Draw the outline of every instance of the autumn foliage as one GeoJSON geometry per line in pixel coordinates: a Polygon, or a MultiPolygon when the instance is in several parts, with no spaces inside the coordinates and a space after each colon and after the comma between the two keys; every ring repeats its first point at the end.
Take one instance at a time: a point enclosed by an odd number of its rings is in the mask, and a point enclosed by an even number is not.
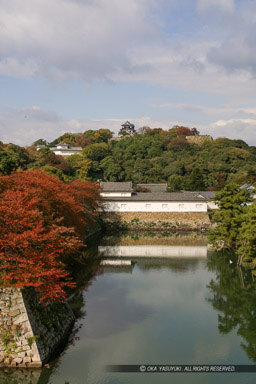
{"type": "Polygon", "coordinates": [[[68,184],[63,183],[58,179],[38,170],[36,171],[20,171],[7,176],[0,176],[0,285],[5,286],[11,286],[20,288],[33,287],[40,293],[41,300],[47,303],[51,300],[63,300],[65,296],[65,288],[73,286],[64,262],[64,256],[75,255],[84,247],[83,238],[85,229],[95,218],[99,204],[99,191],[97,185],[91,182],[74,181],[68,184]]]}
{"type": "Polygon", "coordinates": [[[182,126],[179,126],[177,131],[177,135],[180,136],[184,136],[199,135],[199,131],[195,128],[190,129],[190,128],[182,126]]]}
{"type": "Polygon", "coordinates": [[[178,137],[179,136],[183,135],[188,136],[192,135],[190,128],[182,126],[179,126],[177,133],[178,137]]]}

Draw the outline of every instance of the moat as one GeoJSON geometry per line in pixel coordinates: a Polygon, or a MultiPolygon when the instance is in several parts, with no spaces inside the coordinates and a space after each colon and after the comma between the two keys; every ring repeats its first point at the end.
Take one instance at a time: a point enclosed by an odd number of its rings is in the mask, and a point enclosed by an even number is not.
{"type": "Polygon", "coordinates": [[[209,250],[206,237],[198,233],[186,234],[149,233],[136,235],[125,233],[119,236],[106,236],[92,240],[86,252],[84,265],[74,265],[74,273],[77,283],[77,289],[70,294],[69,302],[76,316],[75,326],[67,344],[58,357],[52,359],[49,365],[41,370],[1,370],[0,375],[0,382],[8,384],[20,383],[29,384],[67,384],[166,383],[172,382],[207,383],[238,383],[242,382],[251,383],[255,382],[255,374],[251,373],[234,374],[230,373],[185,374],[181,373],[148,374],[138,373],[110,373],[105,370],[105,365],[172,364],[200,364],[205,365],[216,364],[256,364],[256,285],[253,281],[250,272],[237,268],[234,255],[219,254],[209,250]],[[130,265],[99,265],[102,257],[112,260],[131,260],[130,265]]]}

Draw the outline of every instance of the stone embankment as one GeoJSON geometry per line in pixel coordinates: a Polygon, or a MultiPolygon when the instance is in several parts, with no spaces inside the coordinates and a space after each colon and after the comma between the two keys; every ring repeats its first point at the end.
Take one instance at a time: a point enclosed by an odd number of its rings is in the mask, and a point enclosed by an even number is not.
{"type": "Polygon", "coordinates": [[[72,326],[74,321],[74,316],[69,306],[65,303],[53,303],[47,306],[43,304],[39,304],[39,297],[33,289],[22,290],[13,288],[2,288],[0,291],[0,367],[41,367],[49,358],[68,333],[72,326]]]}
{"type": "Polygon", "coordinates": [[[200,230],[203,228],[207,229],[211,227],[211,223],[207,212],[105,212],[103,219],[107,230],[117,229],[140,230],[162,230],[160,231],[169,230],[200,230]]]}

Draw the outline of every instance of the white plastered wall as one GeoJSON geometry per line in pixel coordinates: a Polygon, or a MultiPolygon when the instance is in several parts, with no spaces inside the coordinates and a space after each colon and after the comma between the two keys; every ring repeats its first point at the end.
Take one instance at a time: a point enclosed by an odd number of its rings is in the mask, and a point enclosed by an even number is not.
{"type": "Polygon", "coordinates": [[[136,201],[130,202],[132,201],[118,201],[114,202],[108,201],[110,202],[105,202],[104,207],[105,205],[105,211],[110,212],[207,212],[207,202],[186,202],[182,201],[180,202],[158,202],[146,201],[140,202],[136,201]]]}
{"type": "Polygon", "coordinates": [[[101,192],[101,196],[104,197],[131,197],[131,192],[101,192]]]}
{"type": "Polygon", "coordinates": [[[57,150],[53,150],[53,151],[55,154],[56,155],[69,156],[75,154],[79,154],[83,151],[78,150],[74,151],[70,150],[64,150],[66,149],[62,150],[58,149],[57,150]]]}

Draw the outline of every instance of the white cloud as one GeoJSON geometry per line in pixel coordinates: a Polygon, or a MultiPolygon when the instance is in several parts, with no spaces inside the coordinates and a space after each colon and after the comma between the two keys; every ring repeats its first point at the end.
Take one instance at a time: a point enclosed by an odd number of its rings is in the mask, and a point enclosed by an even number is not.
{"type": "MultiPolygon", "coordinates": [[[[19,110],[8,108],[0,116],[0,140],[6,143],[12,142],[22,146],[28,145],[40,138],[44,138],[48,141],[52,141],[61,135],[67,132],[83,132],[86,130],[92,129],[107,128],[117,134],[120,130],[121,126],[127,119],[127,117],[120,119],[82,120],[78,120],[74,119],[70,120],[64,120],[53,111],[44,110],[37,106],[32,107],[19,110]]],[[[142,126],[161,127],[167,129],[173,125],[168,121],[159,120],[148,117],[131,118],[128,119],[133,123],[134,123],[137,129],[142,126]]]]}
{"type": "Polygon", "coordinates": [[[60,80],[77,77],[89,80],[107,78],[109,73],[120,66],[126,67],[129,71],[129,63],[126,59],[126,49],[134,44],[153,39],[153,27],[147,20],[148,15],[147,8],[154,2],[150,0],[146,7],[146,0],[131,0],[127,2],[116,0],[77,1],[65,0],[57,0],[53,2],[49,0],[29,0],[24,3],[17,0],[11,0],[7,2],[0,0],[1,11],[0,16],[1,33],[0,38],[0,64],[1,73],[6,74],[35,75],[48,76],[60,80]]]}
{"type": "MultiPolygon", "coordinates": [[[[24,3],[18,0],[0,1],[1,10],[0,17],[1,32],[0,37],[0,74],[6,74],[10,76],[40,76],[55,81],[75,79],[84,81],[87,90],[94,81],[100,80],[147,83],[211,93],[223,93],[231,95],[255,95],[256,81],[252,76],[255,66],[255,18],[256,10],[246,3],[243,8],[236,12],[233,0],[197,0],[197,7],[200,12],[216,8],[216,12],[212,14],[210,18],[203,13],[198,16],[196,29],[192,21],[188,20],[189,34],[182,32],[182,28],[176,32],[175,4],[183,14],[188,3],[174,0],[168,6],[164,0],[132,0],[128,1],[112,0],[54,0],[28,0],[24,3]],[[165,11],[168,15],[168,26],[162,17],[165,11]],[[174,23],[174,31],[166,32],[174,23]],[[220,12],[223,19],[217,18],[220,12]]],[[[191,0],[192,9],[196,9],[196,2],[191,0]]]]}
{"type": "MultiPolygon", "coordinates": [[[[254,142],[254,124],[247,119],[254,121],[256,112],[254,107],[249,107],[256,96],[256,2],[246,1],[236,3],[232,0],[132,0],[128,1],[112,0],[28,0],[24,2],[16,0],[0,1],[0,75],[18,76],[46,78],[52,82],[66,80],[83,80],[85,92],[90,96],[93,81],[130,82],[160,85],[174,89],[191,91],[195,96],[199,93],[220,95],[221,101],[225,97],[226,106],[215,106],[195,105],[191,103],[165,103],[159,106],[184,110],[184,120],[188,120],[189,111],[207,116],[205,125],[199,126],[196,120],[189,124],[184,121],[168,121],[161,118],[141,117],[134,118],[132,115],[128,118],[139,127],[143,125],[168,128],[174,124],[185,124],[203,129],[214,136],[219,135],[238,135],[240,127],[246,129],[240,135],[250,142],[254,142]],[[181,22],[182,17],[191,10],[191,14],[181,22]],[[220,129],[219,121],[225,121],[220,129]],[[238,106],[234,107],[236,101],[238,106]]],[[[42,137],[50,140],[67,131],[77,132],[92,128],[108,127],[116,132],[125,119],[93,120],[64,120],[53,111],[47,111],[32,107],[18,111],[13,109],[7,110],[0,116],[0,139],[6,142],[11,141],[24,145],[42,137]]]]}
{"type": "Polygon", "coordinates": [[[237,9],[232,16],[228,16],[219,23],[221,34],[218,38],[218,44],[214,47],[210,48],[206,57],[209,62],[225,69],[227,74],[231,74],[241,70],[251,74],[255,79],[256,69],[256,56],[255,52],[256,46],[256,2],[245,1],[237,3],[237,9]]]}
{"type": "Polygon", "coordinates": [[[256,119],[246,118],[248,119],[239,119],[219,120],[208,125],[200,128],[201,133],[206,133],[211,134],[214,138],[221,137],[226,137],[230,139],[241,139],[251,145],[256,145],[256,134],[255,136],[256,128],[256,119]]]}
{"type": "Polygon", "coordinates": [[[0,60],[0,74],[2,74],[16,77],[23,76],[32,76],[36,73],[38,66],[37,68],[37,63],[32,59],[27,59],[21,60],[17,58],[13,57],[9,57],[1,59],[0,60]]]}
{"type": "MultiPolygon", "coordinates": [[[[40,138],[50,141],[55,139],[66,132],[82,132],[91,129],[107,128],[117,134],[127,117],[117,119],[85,120],[64,120],[53,111],[44,110],[34,105],[33,107],[17,110],[9,108],[0,116],[0,140],[6,143],[12,142],[19,145],[28,145],[40,138]]],[[[152,128],[159,128],[168,129],[174,125],[186,125],[190,127],[197,127],[201,134],[211,134],[213,138],[222,137],[227,137],[231,139],[241,139],[252,145],[256,145],[256,137],[255,133],[256,127],[256,118],[212,120],[209,124],[198,124],[197,121],[172,121],[159,118],[159,119],[148,117],[141,117],[133,118],[132,116],[127,119],[135,124],[136,129],[146,125],[152,128]]]]}
{"type": "Polygon", "coordinates": [[[233,72],[227,73],[226,69],[207,60],[209,50],[216,47],[216,41],[204,41],[192,42],[191,40],[183,38],[178,41],[172,42],[165,42],[165,46],[149,45],[142,47],[134,47],[129,50],[129,55],[133,71],[127,72],[125,68],[120,67],[111,74],[111,78],[115,81],[141,82],[153,84],[160,84],[167,87],[190,90],[195,92],[218,93],[230,95],[231,99],[235,95],[255,95],[256,85],[256,79],[252,77],[250,72],[242,69],[233,72]]]}
{"type": "Polygon", "coordinates": [[[235,7],[235,5],[234,0],[198,0],[197,5],[199,12],[204,12],[210,9],[217,8],[225,12],[233,12],[235,7]]]}
{"type": "Polygon", "coordinates": [[[245,115],[250,116],[256,116],[256,107],[225,106],[225,105],[221,107],[209,106],[194,104],[172,103],[165,103],[163,104],[156,104],[151,106],[153,107],[168,108],[174,110],[178,110],[176,109],[182,110],[188,112],[197,112],[209,116],[214,117],[222,115],[227,116],[245,115]]]}

